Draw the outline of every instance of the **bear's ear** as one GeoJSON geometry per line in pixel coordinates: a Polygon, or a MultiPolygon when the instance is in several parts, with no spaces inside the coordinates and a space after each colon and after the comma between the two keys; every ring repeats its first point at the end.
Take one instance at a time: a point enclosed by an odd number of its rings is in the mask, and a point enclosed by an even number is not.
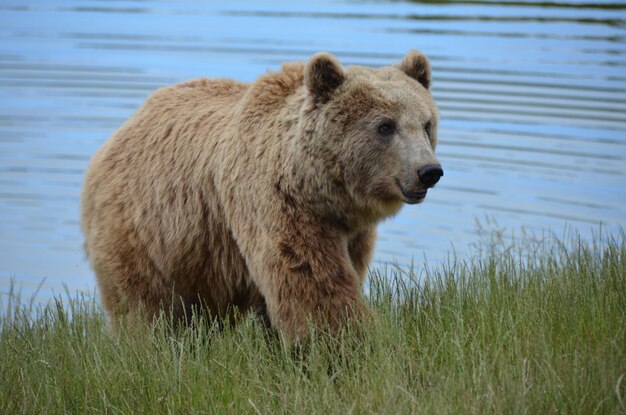
{"type": "Polygon", "coordinates": [[[429,89],[431,82],[431,72],[429,60],[422,52],[415,50],[411,50],[406,54],[401,62],[396,66],[410,77],[416,80],[427,89],[429,89]]]}
{"type": "Polygon", "coordinates": [[[345,72],[338,60],[332,55],[326,52],[321,52],[316,54],[306,63],[304,71],[304,82],[306,86],[316,99],[325,102],[329,100],[332,93],[345,81],[345,72]]]}

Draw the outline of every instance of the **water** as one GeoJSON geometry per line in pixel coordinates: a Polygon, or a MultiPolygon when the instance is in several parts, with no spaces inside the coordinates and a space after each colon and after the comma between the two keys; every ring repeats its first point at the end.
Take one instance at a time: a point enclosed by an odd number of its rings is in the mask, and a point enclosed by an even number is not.
{"type": "Polygon", "coordinates": [[[446,171],[443,181],[430,193],[425,204],[405,207],[399,216],[382,224],[375,260],[378,265],[392,260],[404,265],[427,257],[431,265],[443,260],[453,245],[461,258],[477,239],[475,219],[492,218],[509,231],[521,229],[563,231],[566,224],[588,238],[601,222],[610,231],[626,224],[626,2],[522,1],[511,2],[467,1],[432,3],[338,1],[306,2],[85,1],[3,1],[0,5],[0,291],[6,292],[11,277],[15,277],[26,296],[45,278],[40,294],[44,298],[61,291],[63,283],[72,289],[94,289],[94,278],[82,252],[78,207],[83,174],[91,155],[155,88],[200,76],[229,77],[250,82],[269,68],[276,69],[282,61],[305,60],[320,49],[334,52],[343,63],[376,66],[397,62],[411,48],[420,48],[430,56],[433,67],[433,92],[441,110],[439,157],[446,171]]]}

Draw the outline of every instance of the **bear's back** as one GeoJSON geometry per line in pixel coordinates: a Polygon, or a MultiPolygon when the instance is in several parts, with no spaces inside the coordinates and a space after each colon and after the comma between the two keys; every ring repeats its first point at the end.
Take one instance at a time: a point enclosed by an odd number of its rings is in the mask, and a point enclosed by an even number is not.
{"type": "Polygon", "coordinates": [[[223,131],[222,127],[231,117],[249,85],[228,79],[197,79],[156,90],[146,101],[107,141],[91,160],[86,176],[81,203],[81,222],[85,238],[85,250],[95,270],[108,307],[121,307],[121,300],[114,288],[134,278],[133,284],[142,284],[147,279],[154,288],[162,286],[152,307],[172,293],[171,283],[176,287],[176,293],[191,303],[200,295],[210,308],[219,308],[234,301],[227,293],[206,287],[208,275],[217,286],[227,284],[215,282],[222,274],[233,280],[228,283],[238,287],[245,274],[245,267],[231,239],[220,237],[229,233],[220,215],[219,197],[214,187],[209,162],[215,155],[214,147],[223,131]],[[219,253],[220,261],[211,261],[215,252],[219,253]]]}
{"type": "Polygon", "coordinates": [[[108,224],[124,222],[141,232],[145,228],[145,238],[162,235],[164,239],[187,240],[196,236],[192,231],[197,225],[191,220],[182,220],[190,217],[189,210],[201,210],[200,191],[207,187],[196,183],[207,175],[202,172],[205,162],[200,155],[208,148],[207,142],[225,121],[231,118],[231,112],[248,88],[247,84],[228,79],[211,79],[201,78],[162,88],[154,92],[130,119],[112,135],[92,159],[86,175],[85,186],[82,198],[82,224],[86,237],[86,248],[88,255],[92,244],[92,223],[108,224]],[[171,223],[161,218],[179,218],[171,223]]]}
{"type": "Polygon", "coordinates": [[[140,108],[139,113],[146,110],[156,111],[163,116],[163,109],[172,109],[174,114],[187,114],[213,112],[217,110],[222,109],[227,105],[231,106],[239,101],[250,85],[230,79],[222,78],[211,79],[205,78],[200,78],[161,88],[150,95],[142,107],[140,108]]]}

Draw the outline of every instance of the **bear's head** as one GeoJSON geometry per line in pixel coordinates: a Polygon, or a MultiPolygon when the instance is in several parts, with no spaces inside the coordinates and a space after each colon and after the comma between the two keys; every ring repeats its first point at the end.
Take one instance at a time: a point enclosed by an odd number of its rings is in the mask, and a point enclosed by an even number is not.
{"type": "Polygon", "coordinates": [[[437,143],[438,111],[429,89],[431,76],[429,60],[419,51],[409,51],[398,65],[375,69],[357,66],[342,67],[335,57],[325,52],[314,55],[304,66],[304,86],[306,91],[300,119],[305,135],[304,143],[313,149],[318,161],[317,168],[325,169],[327,173],[317,172],[322,177],[331,177],[331,182],[325,188],[343,189],[356,206],[364,212],[364,216],[376,220],[397,213],[403,203],[413,204],[423,202],[428,190],[435,185],[444,173],[434,153],[437,143]]]}

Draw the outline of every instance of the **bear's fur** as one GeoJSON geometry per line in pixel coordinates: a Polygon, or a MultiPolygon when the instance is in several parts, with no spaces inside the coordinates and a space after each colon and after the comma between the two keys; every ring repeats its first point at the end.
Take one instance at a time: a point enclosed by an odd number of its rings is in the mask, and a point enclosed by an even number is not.
{"type": "Polygon", "coordinates": [[[230,317],[230,310],[265,310],[273,327],[292,339],[304,336],[309,317],[321,327],[335,329],[344,317],[360,319],[369,314],[361,293],[375,241],[377,222],[398,212],[403,203],[421,203],[429,186],[418,177],[419,168],[438,163],[434,155],[437,138],[437,110],[430,93],[430,66],[422,53],[412,51],[396,66],[373,69],[357,66],[344,68],[329,53],[319,53],[306,62],[285,64],[279,72],[267,73],[249,85],[226,79],[198,79],[158,90],[95,154],[87,172],[82,199],[82,221],[86,250],[97,277],[102,303],[115,329],[120,317],[153,318],[164,307],[178,319],[184,318],[192,305],[200,305],[214,316],[230,317]]]}

